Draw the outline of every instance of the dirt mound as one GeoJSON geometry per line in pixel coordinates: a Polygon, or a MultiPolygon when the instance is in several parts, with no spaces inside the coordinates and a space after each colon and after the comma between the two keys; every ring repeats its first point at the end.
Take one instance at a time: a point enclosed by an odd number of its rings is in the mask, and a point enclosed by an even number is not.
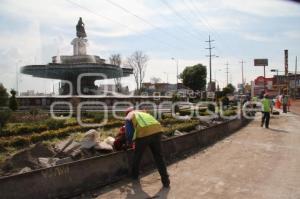
{"type": "Polygon", "coordinates": [[[56,154],[55,153],[52,147],[42,143],[37,143],[35,146],[30,149],[29,149],[32,156],[32,157],[36,158],[41,157],[51,157],[56,154]]]}
{"type": "Polygon", "coordinates": [[[36,169],[41,168],[40,163],[39,165],[38,158],[41,157],[51,157],[55,154],[51,146],[46,145],[46,144],[39,143],[34,146],[17,153],[7,160],[5,162],[3,165],[2,170],[6,172],[9,172],[14,171],[21,168],[28,167],[32,169],[36,169]]]}
{"type": "Polygon", "coordinates": [[[103,141],[99,141],[98,138],[99,136],[97,131],[93,129],[86,132],[82,140],[77,142],[73,138],[57,143],[54,147],[42,143],[38,143],[33,146],[26,149],[15,154],[5,161],[0,171],[0,175],[10,175],[16,173],[22,173],[41,168],[45,168],[57,165],[71,162],[75,160],[81,159],[112,152],[113,148],[112,146],[115,140],[113,137],[108,137],[103,141]]]}

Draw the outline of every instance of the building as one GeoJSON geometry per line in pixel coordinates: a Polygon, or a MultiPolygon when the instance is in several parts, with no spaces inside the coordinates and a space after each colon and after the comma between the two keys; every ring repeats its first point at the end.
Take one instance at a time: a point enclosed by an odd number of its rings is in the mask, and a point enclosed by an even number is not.
{"type": "Polygon", "coordinates": [[[286,75],[275,75],[273,79],[273,87],[275,91],[276,89],[278,93],[281,94],[288,94],[294,97],[295,96],[297,97],[295,98],[300,98],[300,74],[297,74],[297,75],[289,73],[286,77],[286,75]]]}
{"type": "Polygon", "coordinates": [[[170,95],[174,93],[178,90],[178,93],[179,92],[185,94],[183,93],[187,93],[192,90],[186,87],[181,83],[178,83],[178,89],[177,88],[177,84],[161,83],[154,83],[146,82],[142,84],[143,93],[145,94],[152,95],[155,93],[160,93],[160,95],[170,95]]]}
{"type": "Polygon", "coordinates": [[[275,78],[265,78],[262,76],[260,76],[255,79],[255,80],[251,82],[252,91],[251,95],[254,96],[258,96],[262,94],[263,92],[267,93],[272,96],[272,95],[276,96],[278,94],[275,89],[274,91],[273,84],[273,79],[275,78]]]}

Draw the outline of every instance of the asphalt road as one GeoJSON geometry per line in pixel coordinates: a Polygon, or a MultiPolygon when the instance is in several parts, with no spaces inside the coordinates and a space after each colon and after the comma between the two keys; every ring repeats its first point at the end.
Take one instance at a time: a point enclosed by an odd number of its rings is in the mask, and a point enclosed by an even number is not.
{"type": "Polygon", "coordinates": [[[156,171],[142,177],[139,183],[133,183],[129,179],[101,189],[92,193],[84,194],[77,198],[136,198],[140,199],[151,198],[172,198],[177,199],[206,198],[235,199],[245,198],[258,199],[262,198],[267,199],[300,199],[300,116],[292,113],[278,115],[272,117],[270,123],[270,130],[260,127],[259,114],[256,119],[247,126],[229,137],[202,151],[195,154],[168,167],[171,183],[171,189],[166,189],[162,188],[159,175],[156,171]]]}

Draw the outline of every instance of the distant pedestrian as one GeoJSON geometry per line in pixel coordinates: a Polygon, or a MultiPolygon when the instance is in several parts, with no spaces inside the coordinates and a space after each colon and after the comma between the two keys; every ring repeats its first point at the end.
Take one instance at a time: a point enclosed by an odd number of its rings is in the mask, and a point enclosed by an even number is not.
{"type": "Polygon", "coordinates": [[[270,114],[271,111],[272,109],[271,99],[270,101],[268,94],[265,94],[264,97],[261,102],[262,104],[262,117],[261,126],[262,128],[265,124],[265,128],[269,128],[270,114]]]}
{"type": "Polygon", "coordinates": [[[278,109],[281,109],[281,102],[280,98],[282,97],[278,96],[277,95],[275,103],[275,107],[278,109]]]}
{"type": "Polygon", "coordinates": [[[292,99],[288,98],[287,109],[288,112],[290,112],[291,100],[292,99]]]}
{"type": "Polygon", "coordinates": [[[283,113],[287,113],[288,100],[288,96],[286,95],[282,95],[282,99],[283,113]]]}

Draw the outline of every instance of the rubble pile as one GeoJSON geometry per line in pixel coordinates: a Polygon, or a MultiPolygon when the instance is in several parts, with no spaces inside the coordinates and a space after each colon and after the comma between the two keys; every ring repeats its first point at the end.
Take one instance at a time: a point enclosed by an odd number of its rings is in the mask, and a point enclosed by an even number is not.
{"type": "Polygon", "coordinates": [[[99,141],[99,134],[96,130],[92,129],[85,133],[81,141],[75,141],[72,137],[66,140],[58,143],[54,146],[49,145],[41,143],[34,144],[34,146],[17,153],[10,158],[5,161],[1,168],[0,175],[10,175],[18,173],[23,173],[31,171],[37,169],[50,167],[71,162],[77,160],[108,153],[113,151],[113,144],[116,139],[112,137],[108,137],[102,141],[99,141]]]}
{"type": "MultiPolygon", "coordinates": [[[[125,131],[123,126],[116,138],[111,137],[107,137],[103,140],[100,140],[100,133],[94,129],[90,129],[89,131],[85,132],[82,138],[78,140],[71,137],[54,145],[49,145],[42,143],[38,143],[33,146],[15,154],[4,162],[0,167],[0,175],[5,176],[20,173],[29,172],[36,169],[46,168],[58,165],[69,163],[78,160],[101,155],[113,152],[115,150],[123,150],[127,148],[131,148],[134,147],[126,144],[125,131]]],[[[199,124],[194,127],[195,130],[201,130],[214,125],[224,122],[224,119],[220,118],[207,118],[207,120],[199,120],[199,124]]],[[[185,131],[176,129],[170,136],[179,136],[187,134],[189,130],[185,131]]],[[[162,135],[163,139],[167,139],[169,135],[162,135]]],[[[0,148],[0,152],[6,149],[4,148],[0,148]]],[[[172,128],[171,123],[167,127],[172,128]]]]}

